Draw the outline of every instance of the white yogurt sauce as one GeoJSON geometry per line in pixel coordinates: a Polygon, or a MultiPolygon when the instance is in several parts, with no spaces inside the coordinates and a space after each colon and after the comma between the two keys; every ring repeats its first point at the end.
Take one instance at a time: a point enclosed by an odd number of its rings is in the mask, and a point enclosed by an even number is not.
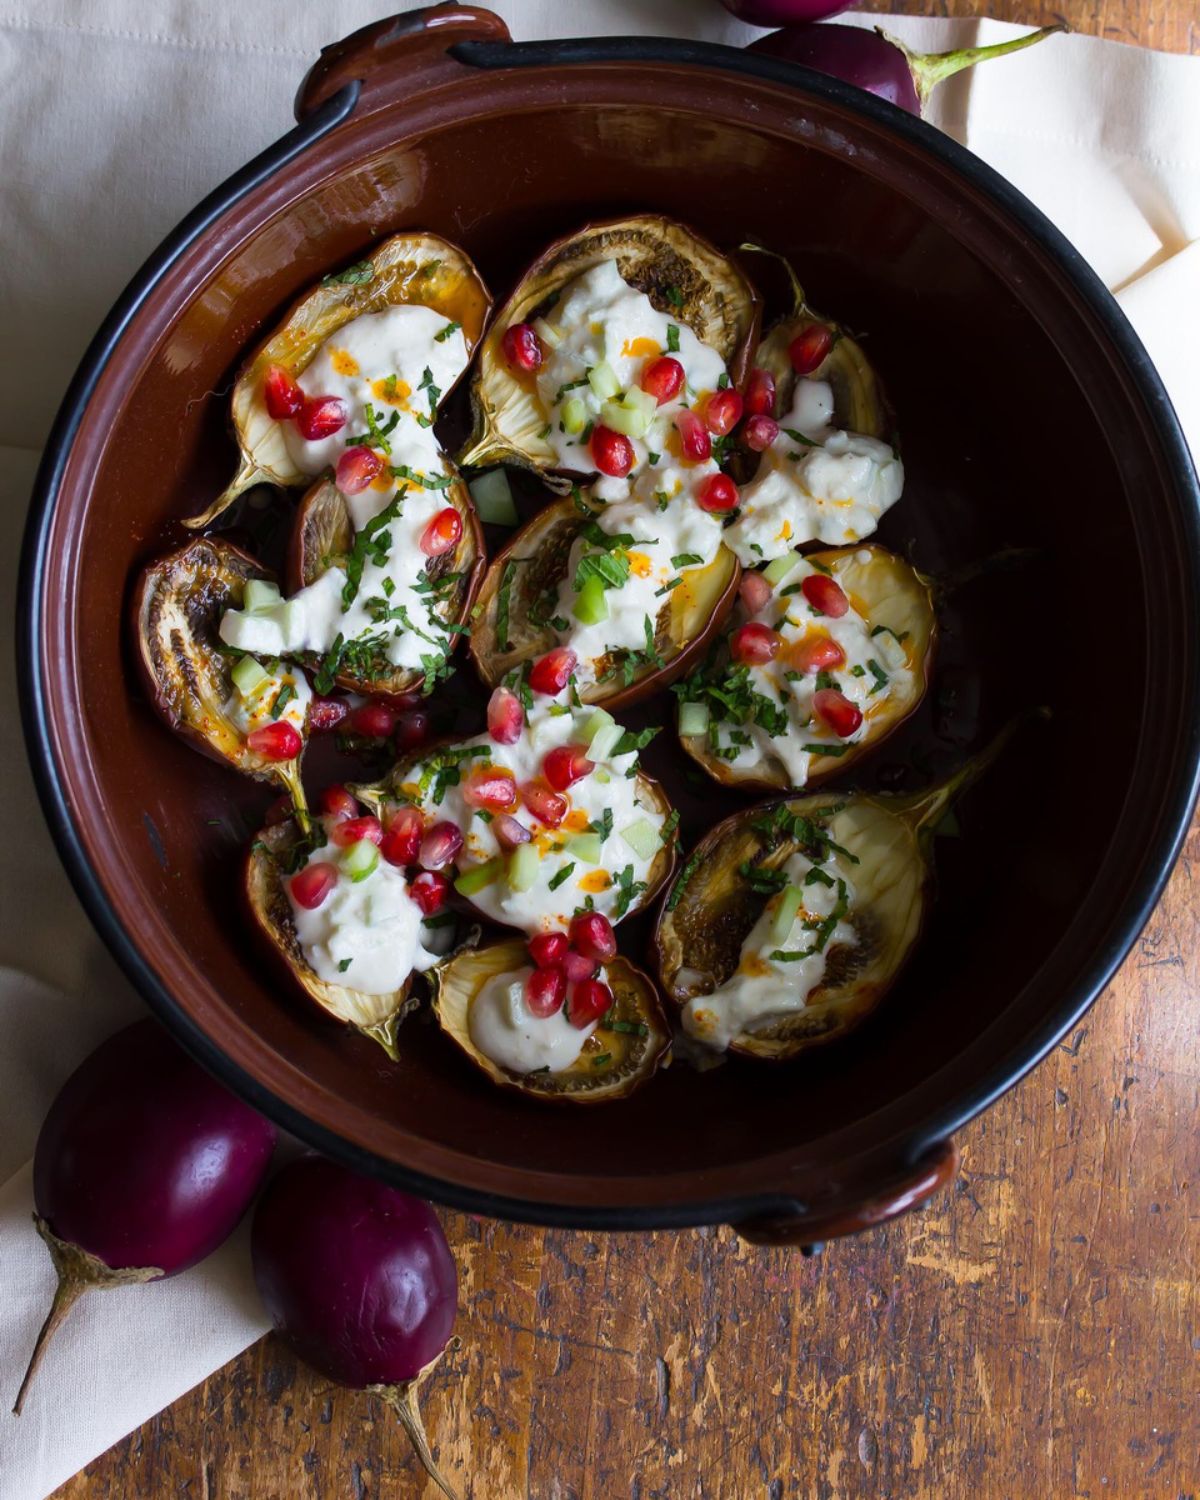
{"type": "Polygon", "coordinates": [[[374,535],[389,540],[367,554],[358,586],[348,604],[343,596],[348,577],[342,567],[331,568],[292,597],[253,614],[229,610],[221,621],[220,635],[227,644],[260,655],[328,654],[339,634],[345,642],[373,642],[378,657],[398,668],[419,669],[427,656],[442,661],[452,640],[423,575],[430,561],[418,545],[429,521],[448,505],[444,482],[450,475],[431,425],[441,395],[464,370],[468,356],[462,333],[431,307],[404,305],[356,318],[325,341],[298,381],[307,396],[339,396],[347,407],[348,423],[335,435],[312,443],[304,439],[291,420],[282,425],[291,458],[303,472],[315,475],[332,466],[356,437],[382,457],[385,467],[370,487],[344,499],[357,534],[389,507],[394,511],[374,535]],[[368,406],[377,432],[369,433],[368,406]]]}
{"type": "Polygon", "coordinates": [[[553,1015],[542,1017],[532,1015],[525,1003],[525,984],[533,970],[525,967],[516,971],[494,975],[485,982],[471,1004],[468,1021],[471,1040],[480,1052],[498,1065],[523,1075],[542,1069],[557,1073],[571,1066],[578,1058],[586,1041],[596,1029],[597,1021],[579,1029],[569,1021],[565,1005],[553,1015]]]}
{"type": "Polygon", "coordinates": [[[874,531],[883,513],[901,497],[904,475],[902,461],[886,443],[864,435],[829,428],[834,403],[828,383],[801,379],[796,385],[792,411],[781,421],[779,435],[762,457],[755,478],[741,489],[739,519],[725,532],[725,541],[747,567],[783,555],[797,545],[814,540],[837,545],[855,543],[874,531]]]}
{"type": "Polygon", "coordinates": [[[791,885],[802,890],[803,900],[786,935],[777,936],[771,931],[786,890],[771,897],[744,942],[736,971],[711,993],[693,998],[683,1007],[682,1020],[686,1033],[714,1050],[725,1051],[736,1036],[766,1026],[778,1018],[802,1009],[825,975],[828,951],[835,945],[856,945],[857,933],[843,916],[821,942],[820,923],[832,916],[841,899],[847,916],[853,910],[854,890],[840,856],[832,855],[818,867],[832,883],[805,884],[815,863],[798,851],[783,865],[791,885]],[[773,956],[783,953],[802,956],[783,959],[773,956]]]}
{"type": "MultiPolygon", "coordinates": [[[[813,754],[804,747],[855,744],[869,733],[872,721],[898,696],[906,695],[912,684],[912,666],[903,643],[886,630],[872,636],[873,622],[853,604],[840,619],[816,614],[799,591],[804,578],[819,571],[801,559],[754,619],[770,625],[784,638],[778,655],[769,663],[748,666],[749,686],[783,710],[787,720],[773,733],[756,721],[739,724],[726,719],[709,721],[719,749],[733,766],[748,772],[776,758],[784,764],[796,789],[805,786],[813,754]],[[819,685],[835,687],[862,711],[863,721],[853,734],[843,740],[811,711],[812,698],[819,685]],[[798,671],[794,650],[799,644],[814,637],[830,636],[844,652],[845,663],[822,674],[798,671]]],[[[747,618],[744,606],[739,606],[738,624],[747,618]]],[[[706,696],[703,700],[712,711],[718,705],[706,696]]]]}
{"type": "MultiPolygon", "coordinates": [[[[638,889],[647,879],[653,859],[640,856],[622,837],[622,831],[645,819],[660,835],[665,818],[651,805],[639,800],[636,751],[595,760],[596,769],[559,794],[570,803],[566,818],[557,829],[547,828],[520,804],[510,812],[530,830],[539,856],[536,879],[529,891],[514,891],[501,869],[492,882],[469,897],[473,904],[490,919],[530,934],[566,927],[590,895],[595,909],[617,923],[630,906],[621,889],[638,889]],[[571,841],[591,825],[602,827],[605,809],[611,812],[611,832],[601,841],[599,862],[592,864],[571,849],[571,841]]],[[[588,742],[584,730],[595,710],[567,708],[565,695],[557,702],[538,694],[520,739],[513,745],[495,744],[486,733],[464,742],[457,750],[480,748],[484,753],[459,760],[462,777],[474,766],[504,767],[512,770],[517,787],[541,779],[541,762],[554,746],[588,742]]],[[[428,824],[445,819],[459,825],[465,843],[456,863],[463,873],[502,854],[490,823],[464,800],[461,784],[444,786],[441,803],[437,803],[437,779],[426,762],[425,787],[421,787],[422,765],[417,765],[402,791],[424,811],[428,824]]]]}
{"type": "Polygon", "coordinates": [[[421,908],[410,898],[404,872],[381,858],[373,872],[358,882],[340,871],[339,859],[345,851],[328,842],[313,853],[308,863],[329,862],[339,868],[337,883],[321,905],[312,911],[299,905],[288,892],[297,938],[307,961],[322,981],[368,994],[389,994],[399,989],[414,970],[423,971],[438,961],[438,955],[424,947],[421,908]]]}
{"type": "Polygon", "coordinates": [[[225,714],[243,736],[273,722],[289,723],[302,733],[312,693],[307,679],[302,672],[280,665],[275,673],[269,676],[248,699],[236,688],[225,706],[225,714]],[[277,714],[274,710],[278,698],[290,687],[291,691],[286,702],[277,714]]]}

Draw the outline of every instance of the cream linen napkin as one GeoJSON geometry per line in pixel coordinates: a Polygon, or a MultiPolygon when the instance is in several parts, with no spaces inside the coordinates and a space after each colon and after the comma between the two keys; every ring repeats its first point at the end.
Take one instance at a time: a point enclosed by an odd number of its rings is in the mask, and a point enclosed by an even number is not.
{"type": "MultiPolygon", "coordinates": [[[[12,622],[16,548],[36,458],[64,386],[96,325],[146,253],[198,198],[290,126],[294,87],[322,44],[390,11],[385,0],[326,0],[318,6],[262,0],[32,0],[0,9],[0,317],[6,352],[0,367],[0,619],[12,622]]],[[[0,856],[0,1399],[0,1500],[37,1500],[251,1342],[265,1326],[250,1286],[244,1230],[206,1264],[171,1282],[95,1295],[79,1304],[46,1360],[20,1420],[6,1412],[52,1289],[49,1262],[31,1227],[28,1162],[41,1116],[65,1075],[98,1041],[141,1009],[78,908],[42,826],[20,741],[10,650],[0,656],[0,758],[6,792],[6,836],[0,856]]],[[[1177,58],[1081,38],[1060,38],[951,82],[936,96],[932,118],[1007,175],[1058,222],[1119,296],[1162,369],[1195,447],[1200,445],[1200,384],[1193,352],[1200,329],[1200,59],[1177,58]]],[[[757,34],[705,0],[494,0],[517,39],[590,34],[665,34],[742,44],[757,34]]],[[[893,18],[884,23],[916,48],[935,50],[996,40],[1015,30],[998,24],[893,18]]]]}

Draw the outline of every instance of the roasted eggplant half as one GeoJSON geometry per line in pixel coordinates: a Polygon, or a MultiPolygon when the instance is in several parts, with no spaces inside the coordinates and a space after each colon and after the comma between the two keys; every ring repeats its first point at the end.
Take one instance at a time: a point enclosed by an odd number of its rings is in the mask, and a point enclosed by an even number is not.
{"type": "Polygon", "coordinates": [[[950,778],[920,793],[898,796],[856,793],[775,800],[735,814],[718,825],[695,847],[659,912],[652,945],[664,994],[683,1008],[683,1029],[707,1047],[778,1061],[842,1037],[874,1010],[897,977],[919,937],[932,893],[932,844],[955,798],[993,762],[1015,729],[1016,722],[950,778]]]}
{"type": "MultiPolygon", "coordinates": [[[[361,570],[362,543],[356,547],[356,533],[346,500],[331,478],[319,479],[303,496],[297,511],[287,558],[287,584],[293,594],[314,583],[334,566],[349,574],[356,566],[361,570]]],[[[452,652],[470,617],[486,564],[481,526],[466,486],[456,472],[440,496],[461,518],[461,533],[452,548],[428,559],[423,575],[434,592],[432,607],[450,631],[447,649],[452,652]]],[[[352,692],[397,695],[416,690],[429,675],[424,667],[397,667],[379,652],[349,651],[332,661],[329,670],[334,683],[352,692]]],[[[319,671],[324,663],[322,659],[310,656],[307,664],[319,671]]]]}
{"type": "Polygon", "coordinates": [[[152,705],[168,726],[203,753],[257,779],[275,783],[290,795],[299,817],[308,819],[300,774],[312,693],[301,670],[272,663],[266,666],[223,648],[218,630],[225,610],[243,607],[249,586],[278,594],[269,571],[241,549],[217,539],[199,538],[144,567],[134,591],[132,611],[136,659],[152,705]]]}
{"type": "Polygon", "coordinates": [[[814,786],[846,772],[904,722],[921,703],[930,679],[937,636],[932,584],[900,557],[879,545],[866,544],[790,556],[743,578],[742,598],[704,665],[677,688],[677,727],[683,749],[719,782],[749,790],[779,791],[814,786]]]}
{"type": "Polygon", "coordinates": [[[277,328],[249,356],[237,377],[232,394],[231,421],[239,452],[239,466],[230,484],[204,513],[186,524],[199,529],[211,524],[244,490],[261,483],[297,488],[311,483],[314,474],[298,468],[285,439],[283,423],[268,412],[266,390],[268,371],[279,370],[294,383],[330,337],[357,318],[403,305],[427,306],[461,329],[469,357],[480,341],[491,307],[491,296],[468,255],[448,241],[428,233],[408,232],[389,237],[360,262],[330,275],[296,301],[277,328]]]}
{"type": "MultiPolygon", "coordinates": [[[[516,938],[476,949],[465,949],[430,971],[434,1010],[441,1028],[492,1082],[540,1099],[593,1105],[626,1097],[651,1077],[670,1046],[670,1032],[656,989],[649,977],[620,954],[605,965],[600,976],[612,992],[612,1005],[583,1042],[577,1056],[566,1066],[554,1071],[547,1065],[521,1072],[494,1060],[478,1043],[488,1033],[481,1030],[477,1002],[488,1004],[494,997],[484,992],[489,983],[511,975],[515,985],[531,970],[524,943],[516,938]]],[[[551,1017],[510,1016],[511,996],[495,995],[505,1031],[517,1038],[523,1022],[526,1028],[554,1027],[570,1038],[572,1025],[561,1010],[551,1017]]]]}
{"type": "MultiPolygon", "coordinates": [[[[494,688],[513,670],[561,644],[572,645],[569,621],[555,620],[557,591],[568,573],[572,545],[591,518],[570,496],[549,504],[521,529],[489,566],[480,590],[469,650],[480,676],[494,688]]],[[[659,608],[653,634],[654,651],[600,657],[579,690],[582,701],[615,710],[637,702],[677,679],[702,652],[720,627],[736,599],[740,566],[732,553],[722,546],[708,566],[682,568],[678,585],[670,589],[659,608]]]]}
{"type": "Polygon", "coordinates": [[[293,819],[263,829],[254,840],[244,865],[244,893],[253,925],[269,943],[297,985],[325,1013],[376,1041],[393,1060],[397,1057],[396,1034],[400,1021],[420,1003],[412,993],[411,976],[385,994],[367,993],[321,979],[303,950],[285,883],[306,864],[314,846],[293,819]]]}
{"type": "MultiPolygon", "coordinates": [[[[734,263],[684,225],[662,216],[646,215],[589,225],[550,246],[527,270],[484,338],[472,387],[475,428],[458,461],[465,467],[507,462],[540,470],[590,471],[593,465],[582,460],[566,462],[550,438],[556,429],[551,419],[565,420],[570,416],[539,394],[537,373],[546,347],[557,348],[553,311],[571,284],[606,261],[615,263],[622,281],[645,295],[656,311],[689,331],[720,358],[735,385],[741,380],[758,327],[758,297],[747,279],[734,263]],[[528,341],[526,349],[505,349],[505,340],[513,340],[515,330],[528,341]]],[[[636,354],[678,352],[677,337],[669,337],[636,354]]],[[[599,400],[606,392],[599,382],[603,360],[597,360],[592,387],[599,400]]],[[[609,381],[606,395],[615,398],[622,385],[609,381]]],[[[614,349],[603,359],[617,359],[623,350],[614,349]]]]}

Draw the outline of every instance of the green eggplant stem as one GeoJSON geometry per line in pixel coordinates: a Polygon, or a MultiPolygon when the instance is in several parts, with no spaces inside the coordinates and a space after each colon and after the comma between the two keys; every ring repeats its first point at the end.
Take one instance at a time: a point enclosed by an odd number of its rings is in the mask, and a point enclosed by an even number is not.
{"type": "Polygon", "coordinates": [[[743,242],[736,247],[741,251],[763,255],[774,259],[783,265],[789,280],[793,302],[792,316],[799,316],[807,312],[805,293],[790,261],[786,256],[752,242],[743,242]]]}
{"type": "Polygon", "coordinates": [[[981,752],[971,757],[944,782],[904,800],[906,805],[896,811],[921,837],[931,837],[951,804],[993,765],[1019,731],[1031,722],[1049,720],[1052,712],[1045,706],[1029,710],[1014,717],[981,752]]]}
{"type": "Polygon", "coordinates": [[[946,79],[975,64],[1024,49],[1056,33],[1066,33],[1071,29],[1063,22],[1036,30],[1016,39],[983,47],[964,48],[940,53],[921,54],[913,52],[898,38],[881,27],[875,27],[878,35],[902,52],[908,62],[922,113],[934,88],[946,79]]]}

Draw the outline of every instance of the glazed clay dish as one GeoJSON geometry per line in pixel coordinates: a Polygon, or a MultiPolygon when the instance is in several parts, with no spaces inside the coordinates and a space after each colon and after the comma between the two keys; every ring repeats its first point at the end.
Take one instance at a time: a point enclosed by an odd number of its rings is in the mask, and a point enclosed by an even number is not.
{"type": "Polygon", "coordinates": [[[147,264],[99,334],[64,404],[38,483],[24,554],[20,649],[27,731],[41,795],[69,871],[100,930],[157,1013],[211,1069],[320,1150],[449,1202],[511,1217],[604,1227],[733,1222],[746,1237],[804,1244],[879,1221],[926,1198],[954,1169],[953,1132],[1032,1066],[1099,993],[1158,898],[1195,799],[1198,724],[1197,481],[1157,376],[1107,293],[1034,209],[966,152],[888,106],[806,70],[722,48],[648,40],[514,46],[488,11],[445,5],[380,23],[325,51],[298,93],[296,130],[200,206],[147,264]],[[421,974],[365,996],[298,945],[288,884],[315,861],[375,880],[372,839],[333,841],[322,788],[349,782],[361,816],[419,855],[389,866],[403,884],[445,872],[447,923],[421,974]],[[549,924],[592,960],[561,1012],[590,1027],[575,1060],[525,1074],[480,1050],[471,1010],[500,976],[534,967],[513,899],[534,870],[534,808],[599,769],[623,783],[538,852],[593,883],[549,924]],[[379,655],[296,635],[279,655],[220,624],[232,610],[256,628],[291,595],[367,576],[415,505],[398,491],[426,496],[412,544],[435,650],[379,655]],[[345,432],[308,468],[283,424],[304,420],[321,442],[328,412],[286,410],[333,333],[401,304],[432,309],[437,368],[386,383],[364,433],[345,432]],[[612,605],[658,541],[608,524],[657,444],[688,467],[693,414],[719,450],[692,487],[717,529],[672,556],[639,641],[612,605]],[[534,389],[581,276],[608,277],[607,263],[654,306],[661,347],[631,346],[629,369],[587,370],[591,399],[534,389]],[[780,484],[836,431],[860,435],[878,471],[871,525],[768,536],[746,499],[780,484]],[[762,1019],[712,1001],[756,930],[769,931],[776,994],[799,931],[821,952],[815,1003],[762,1019]],[[540,734],[534,804],[496,797],[493,754],[513,697],[540,734]],[[773,692],[802,694],[814,738],[780,754],[779,723],[752,697],[783,660],[773,692]],[[485,811],[488,836],[449,857],[433,788],[485,811]],[[421,414],[427,466],[383,461],[394,399],[421,414]],[[1097,580],[1119,587],[1125,628],[1103,632],[1111,713],[1095,676],[1097,580]],[[691,338],[713,353],[708,384],[676,395],[655,359],[690,356],[691,338]],[[273,673],[265,736],[232,710],[261,687],[273,673]],[[407,744],[370,735],[372,704],[398,715],[407,744]],[[844,715],[876,687],[889,702],[862,726],[844,715]],[[554,685],[555,652],[578,647],[573,681],[554,685]],[[576,922],[610,917],[620,955],[576,922]],[[792,425],[821,384],[822,424],[792,425]],[[326,734],[344,701],[367,706],[326,734]]]}

